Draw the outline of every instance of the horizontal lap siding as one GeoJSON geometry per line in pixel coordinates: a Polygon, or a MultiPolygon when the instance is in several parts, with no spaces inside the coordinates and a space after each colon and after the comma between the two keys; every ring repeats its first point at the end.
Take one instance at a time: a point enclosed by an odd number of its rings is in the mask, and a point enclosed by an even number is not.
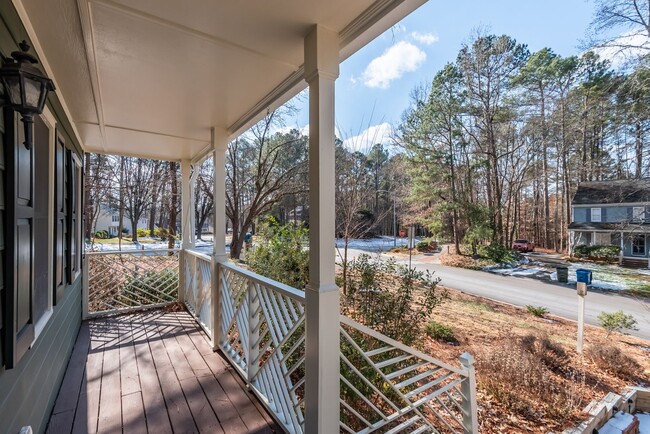
{"type": "Polygon", "coordinates": [[[54,312],[35,344],[26,354],[15,369],[7,370],[0,368],[0,420],[0,433],[16,434],[22,426],[31,425],[36,434],[44,431],[55,401],[81,322],[81,279],[77,279],[74,285],[67,288],[63,301],[55,307],[54,312]]]}

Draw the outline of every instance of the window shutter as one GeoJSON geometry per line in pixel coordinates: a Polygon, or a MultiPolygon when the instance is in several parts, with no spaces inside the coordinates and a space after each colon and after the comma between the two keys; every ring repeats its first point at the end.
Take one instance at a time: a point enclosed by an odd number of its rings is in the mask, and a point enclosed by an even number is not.
{"type": "Polygon", "coordinates": [[[66,234],[67,230],[66,213],[66,152],[64,140],[60,134],[57,134],[55,149],[55,217],[54,262],[54,299],[55,303],[59,303],[63,296],[65,286],[66,272],[66,234]]]}
{"type": "Polygon", "coordinates": [[[33,257],[33,222],[34,218],[33,189],[33,153],[23,145],[24,130],[23,125],[13,111],[5,109],[5,125],[12,125],[5,136],[5,144],[7,167],[7,217],[5,229],[6,252],[5,267],[6,284],[5,293],[5,351],[4,360],[6,368],[13,368],[27,351],[34,338],[33,303],[33,284],[34,280],[33,257]]]}

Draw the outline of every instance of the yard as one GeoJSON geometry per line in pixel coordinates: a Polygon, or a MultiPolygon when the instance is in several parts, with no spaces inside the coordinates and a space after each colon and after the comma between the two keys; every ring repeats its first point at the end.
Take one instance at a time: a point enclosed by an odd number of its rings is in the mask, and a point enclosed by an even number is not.
{"type": "Polygon", "coordinates": [[[650,342],[627,336],[615,334],[608,335],[602,328],[587,326],[584,355],[577,354],[575,350],[577,329],[575,322],[548,315],[537,317],[521,308],[449,290],[450,299],[434,310],[432,320],[450,328],[453,336],[445,335],[440,341],[427,336],[421,344],[427,353],[450,363],[457,363],[458,356],[466,351],[475,355],[478,381],[479,417],[482,432],[489,433],[536,433],[559,432],[585,418],[580,411],[592,400],[599,400],[609,392],[620,393],[626,385],[650,386],[650,342]]]}

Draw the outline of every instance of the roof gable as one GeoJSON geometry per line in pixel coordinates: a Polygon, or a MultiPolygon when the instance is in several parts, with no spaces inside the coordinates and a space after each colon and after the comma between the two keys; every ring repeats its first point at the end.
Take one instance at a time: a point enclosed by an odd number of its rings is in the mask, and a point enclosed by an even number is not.
{"type": "Polygon", "coordinates": [[[586,182],[580,183],[572,201],[572,205],[603,204],[633,203],[650,202],[650,178],[645,178],[636,180],[621,180],[599,181],[586,182]]]}

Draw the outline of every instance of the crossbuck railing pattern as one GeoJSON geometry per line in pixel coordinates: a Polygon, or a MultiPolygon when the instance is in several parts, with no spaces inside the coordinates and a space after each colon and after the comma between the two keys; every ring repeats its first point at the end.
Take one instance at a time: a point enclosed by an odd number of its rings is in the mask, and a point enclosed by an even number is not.
{"type": "Polygon", "coordinates": [[[158,250],[138,250],[95,252],[86,252],[84,268],[85,278],[84,293],[84,316],[89,317],[117,313],[122,313],[147,308],[163,306],[176,301],[178,297],[178,250],[172,249],[160,249],[158,250]]]}
{"type": "Polygon", "coordinates": [[[304,406],[305,324],[304,293],[298,290],[263,277],[236,266],[225,263],[219,265],[222,316],[220,333],[221,339],[220,346],[226,356],[245,379],[251,389],[265,404],[288,433],[304,433],[304,406]]]}
{"type": "Polygon", "coordinates": [[[208,334],[212,337],[212,278],[214,265],[211,257],[207,255],[191,250],[186,249],[182,251],[184,276],[183,283],[183,299],[189,311],[208,334]]]}
{"type": "Polygon", "coordinates": [[[341,367],[340,371],[341,387],[341,431],[353,434],[377,432],[386,433],[478,433],[476,417],[475,377],[472,356],[466,353],[461,356],[462,368],[453,367],[381,334],[341,315],[341,367]]]}

